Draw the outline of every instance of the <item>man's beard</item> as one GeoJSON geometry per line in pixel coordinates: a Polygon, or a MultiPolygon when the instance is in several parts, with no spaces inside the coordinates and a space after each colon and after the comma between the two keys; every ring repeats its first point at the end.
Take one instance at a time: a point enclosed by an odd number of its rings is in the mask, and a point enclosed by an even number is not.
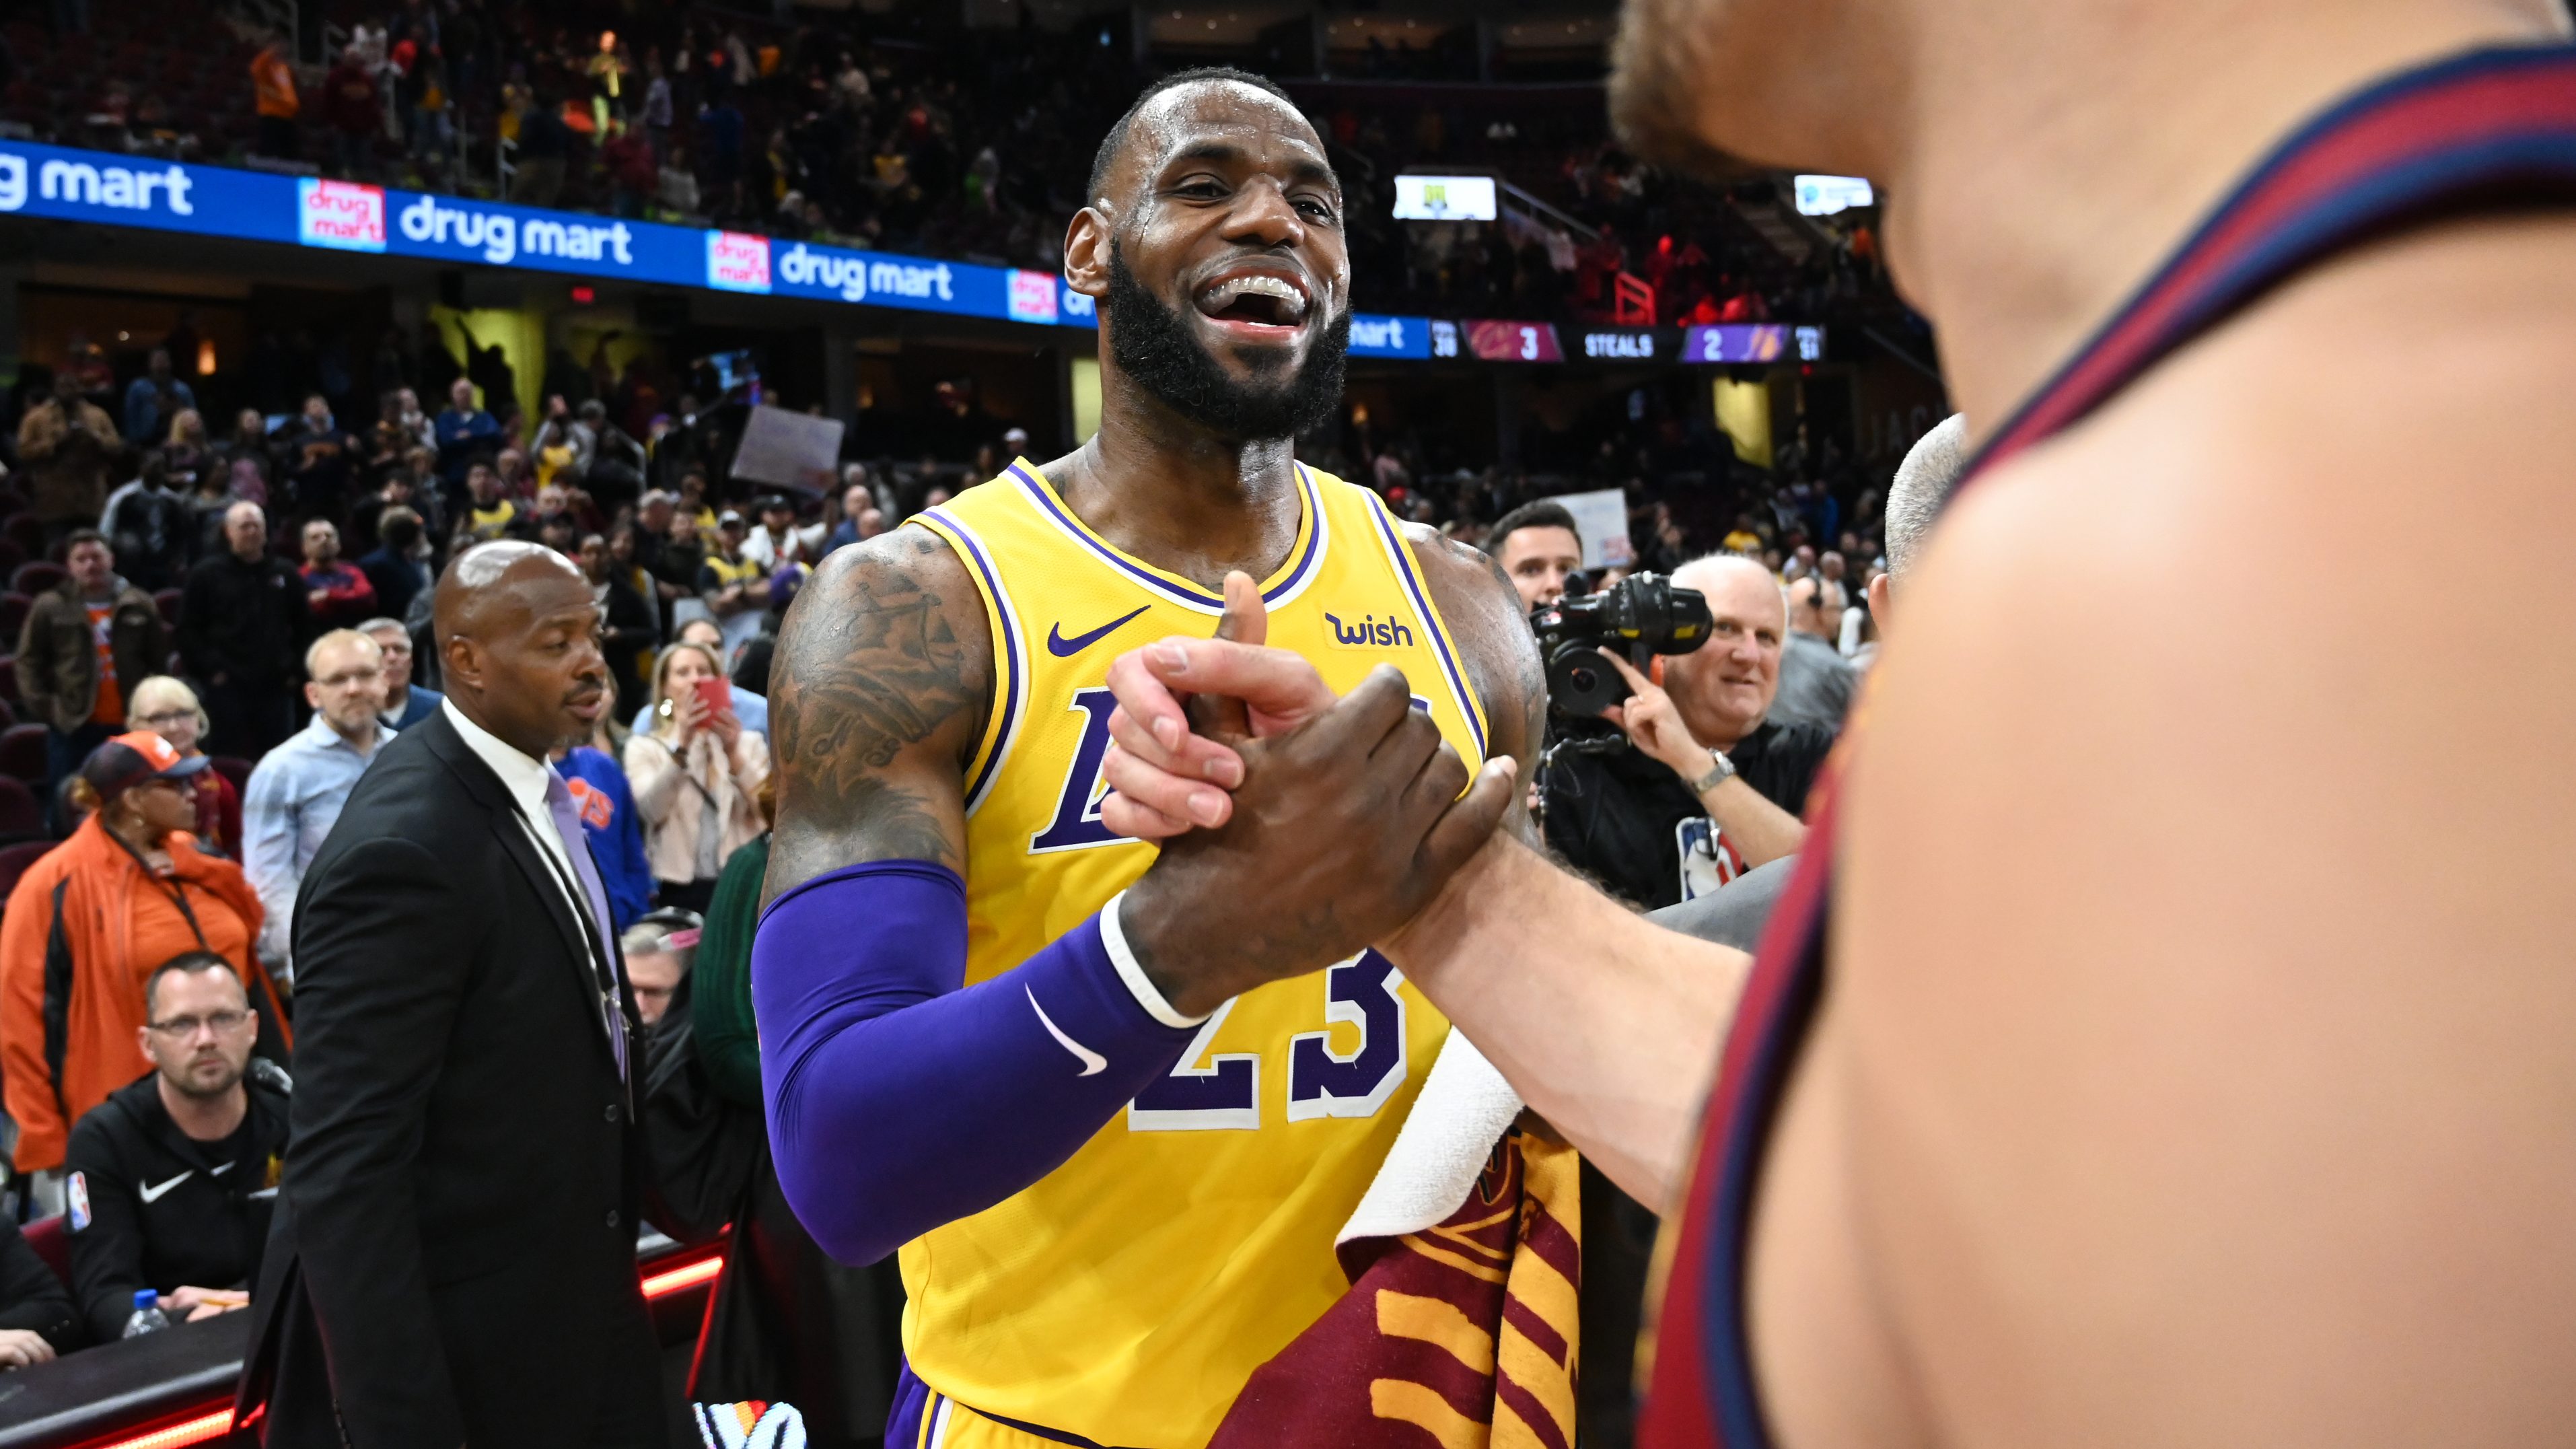
{"type": "MultiPolygon", "coordinates": [[[[1117,243],[1111,246],[1109,289],[1102,304],[1111,358],[1120,371],[1181,416],[1232,442],[1289,438],[1318,427],[1335,416],[1342,394],[1351,317],[1347,307],[1324,328],[1304,362],[1284,383],[1250,387],[1233,379],[1191,331],[1188,319],[1149,292],[1126,266],[1117,243]]],[[[1252,364],[1258,372],[1276,372],[1287,364],[1281,354],[1255,353],[1252,364]]]]}

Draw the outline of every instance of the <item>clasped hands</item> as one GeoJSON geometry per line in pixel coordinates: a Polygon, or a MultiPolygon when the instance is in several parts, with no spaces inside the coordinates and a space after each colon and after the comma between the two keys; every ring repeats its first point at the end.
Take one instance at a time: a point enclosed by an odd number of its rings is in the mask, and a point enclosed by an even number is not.
{"type": "Polygon", "coordinates": [[[1263,982],[1313,971],[1378,944],[1416,916],[1491,835],[1510,805],[1516,765],[1508,757],[1488,761],[1473,777],[1393,667],[1380,666],[1346,696],[1337,696],[1305,658],[1265,646],[1267,617],[1250,578],[1227,577],[1227,606],[1214,639],[1171,638],[1130,652],[1113,663],[1107,680],[1119,703],[1111,716],[1102,822],[1120,834],[1163,842],[1159,860],[1127,893],[1121,925],[1142,966],[1176,1010],[1195,1016],[1263,982]]]}

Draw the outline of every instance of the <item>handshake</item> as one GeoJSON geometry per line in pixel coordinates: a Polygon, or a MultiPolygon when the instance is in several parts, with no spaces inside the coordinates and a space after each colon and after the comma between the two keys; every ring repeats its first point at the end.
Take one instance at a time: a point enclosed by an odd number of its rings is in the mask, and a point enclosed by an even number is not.
{"type": "Polygon", "coordinates": [[[1119,704],[1111,717],[1102,821],[1120,834],[1163,842],[1160,858],[1123,898],[1120,926],[1148,977],[1176,1010],[1193,1017],[1267,981],[1303,974],[1383,943],[1421,913],[1485,845],[1514,802],[1515,761],[1491,759],[1473,777],[1393,667],[1380,666],[1347,696],[1337,696],[1299,655],[1264,647],[1267,617],[1252,581],[1238,573],[1226,580],[1227,605],[1214,639],[1170,638],[1128,653],[1114,663],[1107,679],[1119,704]]]}

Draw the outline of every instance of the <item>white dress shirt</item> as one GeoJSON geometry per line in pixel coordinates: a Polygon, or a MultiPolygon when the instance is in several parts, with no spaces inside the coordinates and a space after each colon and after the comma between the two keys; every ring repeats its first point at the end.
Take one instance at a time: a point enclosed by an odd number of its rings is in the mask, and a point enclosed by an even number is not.
{"type": "Polygon", "coordinates": [[[560,875],[549,872],[561,897],[571,906],[576,922],[587,918],[590,907],[576,895],[565,890],[564,882],[580,880],[566,841],[561,838],[546,800],[548,764],[519,751],[466,717],[451,700],[442,700],[441,709],[462,740],[495,773],[516,806],[521,826],[538,848],[560,868],[560,875]]]}

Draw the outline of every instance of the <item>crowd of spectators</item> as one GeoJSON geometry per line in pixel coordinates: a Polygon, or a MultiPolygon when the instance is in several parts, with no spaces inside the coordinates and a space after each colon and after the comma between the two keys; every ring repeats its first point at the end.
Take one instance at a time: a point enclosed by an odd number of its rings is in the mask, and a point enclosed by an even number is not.
{"type": "MultiPolygon", "coordinates": [[[[919,17],[855,17],[795,26],[713,9],[524,4],[524,0],[403,0],[403,4],[331,8],[321,63],[299,66],[289,37],[247,33],[217,14],[153,10],[151,33],[179,30],[167,66],[186,66],[193,98],[206,53],[230,55],[235,81],[223,115],[191,123],[130,76],[160,67],[159,52],[121,51],[94,71],[95,97],[21,84],[9,91],[9,118],[49,139],[318,170],[335,176],[866,247],[1053,269],[1098,137],[1154,71],[1108,30],[923,29],[919,17]]],[[[1379,53],[1374,86],[1303,84],[1349,190],[1358,305],[1371,311],[1682,324],[1895,311],[1868,227],[1808,227],[1785,253],[1732,210],[1726,189],[1663,175],[1601,141],[1597,89],[1578,86],[1587,104],[1549,108],[1584,120],[1558,126],[1516,104],[1511,86],[1425,89],[1404,84],[1397,51],[1379,53]],[[1391,218],[1395,172],[1444,161],[1496,174],[1522,191],[1495,222],[1399,223],[1391,218]]],[[[29,69],[49,74],[55,55],[90,57],[92,42],[21,24],[10,32],[29,69]]]]}
{"type": "MultiPolygon", "coordinates": [[[[63,1214],[76,1310],[0,1297],[0,1364],[22,1363],[122,1332],[137,1299],[170,1320],[238,1307],[260,1242],[279,1126],[252,1059],[285,1056],[294,978],[290,933],[300,885],[357,781],[393,739],[440,707],[429,587],[452,556],[491,539],[529,539],[564,554],[593,585],[618,698],[591,741],[558,755],[621,932],[660,920],[660,943],[695,930],[732,858],[768,830],[767,657],[781,614],[823,553],[873,536],[926,498],[910,472],[854,465],[829,499],[761,496],[711,466],[689,427],[629,438],[596,398],[553,408],[533,430],[460,376],[433,413],[408,388],[390,391],[363,430],[344,428],[318,394],[278,421],[248,410],[219,442],[201,424],[191,383],[159,352],[121,392],[65,367],[24,408],[0,485],[0,610],[16,646],[0,672],[0,1100],[7,1107],[10,1217],[63,1214]],[[251,1170],[160,1200],[164,1177],[240,1160],[251,1170]]],[[[0,1283],[9,1280],[25,1243],[0,1242],[0,1283]]]]}
{"type": "MultiPolygon", "coordinates": [[[[0,926],[0,1093],[15,1129],[9,1153],[21,1211],[67,1214],[78,1309],[27,1329],[49,1352],[108,1334],[137,1293],[168,1317],[236,1307],[261,1223],[241,1192],[258,1192],[274,1118],[252,1063],[286,1048],[294,984],[290,926],[301,881],[355,783],[392,740],[440,707],[438,659],[428,640],[430,585],[455,553],[492,539],[530,539],[571,558],[595,589],[618,700],[590,740],[558,756],[621,936],[654,946],[643,987],[706,929],[728,994],[702,997],[722,1032],[746,1023],[736,948],[748,941],[772,800],[766,669],[781,614],[826,552],[868,538],[1031,447],[1016,427],[990,437],[970,462],[851,466],[831,498],[759,493],[714,464],[721,445],[696,427],[621,426],[638,397],[580,392],[532,425],[460,373],[434,409],[400,386],[354,431],[317,395],[277,419],[246,410],[218,437],[201,422],[195,380],[160,353],[122,387],[68,367],[33,390],[0,481],[0,619],[16,618],[15,657],[0,666],[0,813],[0,884],[15,879],[0,926]],[[192,1162],[252,1164],[224,1193],[182,1195],[183,1212],[139,1195],[192,1162]],[[81,1131],[102,1110],[120,1113],[114,1130],[81,1131]],[[165,1255],[156,1234],[202,1234],[165,1255]]],[[[1755,468],[1708,419],[1644,393],[1609,403],[1607,427],[1523,440],[1521,467],[1442,468],[1422,432],[1382,438],[1348,418],[1302,444],[1311,461],[1378,490],[1400,514],[1502,554],[1546,532],[1507,521],[1550,495],[1620,488],[1630,504],[1630,560],[1581,584],[1724,552],[1786,602],[1759,710],[1689,717],[1691,742],[1732,718],[1748,781],[1794,798],[1760,763],[1811,765],[1816,730],[1780,734],[1800,708],[1837,718],[1871,626],[1857,600],[1881,550],[1884,470],[1802,430],[1755,468]]],[[[1769,851],[1756,820],[1712,826],[1705,844],[1723,879],[1769,851]]],[[[1536,589],[1564,588],[1581,542],[1567,538],[1536,589]]],[[[30,1347],[0,1302],[0,1360],[30,1347]]]]}

